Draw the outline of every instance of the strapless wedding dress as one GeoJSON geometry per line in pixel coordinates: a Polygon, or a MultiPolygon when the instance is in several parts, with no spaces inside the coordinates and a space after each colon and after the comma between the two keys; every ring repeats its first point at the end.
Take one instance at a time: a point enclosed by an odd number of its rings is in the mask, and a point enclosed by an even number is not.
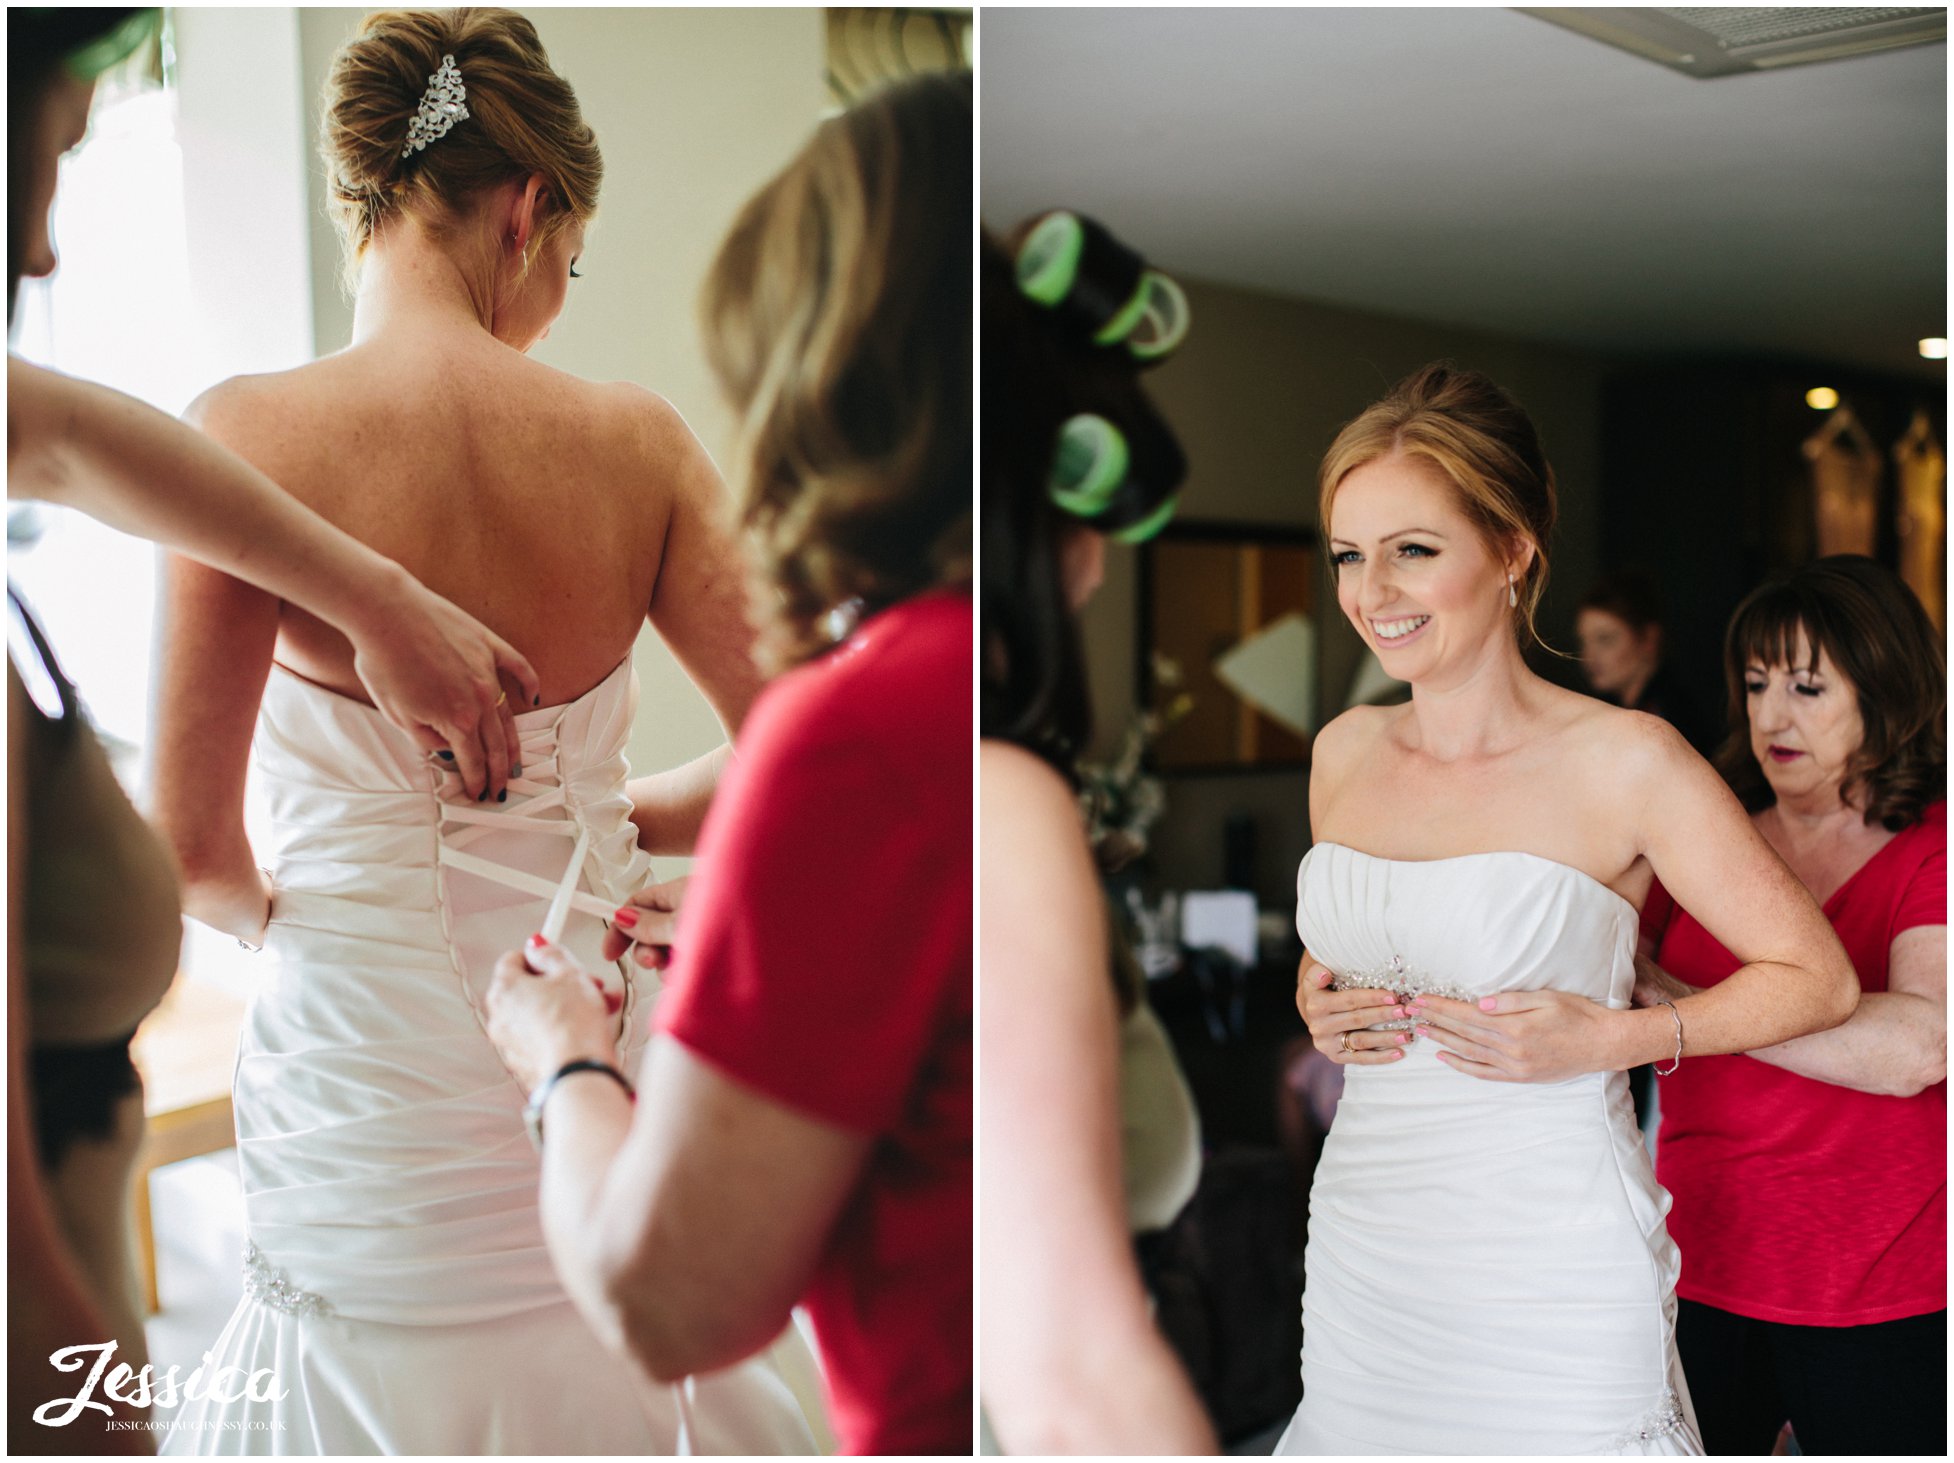
{"type": "MultiPolygon", "coordinates": [[[[1433,1042],[1419,1039],[1393,1064],[1345,1066],[1345,1087],[1311,1190],[1304,1304],[1303,1399],[1277,1454],[1558,1454],[1690,1456],[1702,1451],[1673,1339],[1679,1255],[1663,1224],[1671,1199],[1657,1184],[1634,1120],[1624,1073],[1597,1073],[1545,1085],[1481,1081],[1439,1062],[1433,1042]]],[[[1578,870],[1528,853],[1498,852],[1419,862],[1380,859],[1337,844],[1316,844],[1298,871],[1298,927],[1312,956],[1339,975],[1338,984],[1476,999],[1495,992],[1559,989],[1622,1009],[1631,993],[1638,911],[1616,893],[1578,870]]]]}
{"type": "Polygon", "coordinates": [[[645,1041],[652,977],[600,959],[601,920],[651,877],[628,816],[624,747],[637,699],[637,681],[628,661],[576,702],[518,715],[522,772],[503,803],[477,804],[374,710],[274,667],[262,702],[253,759],[271,808],[274,914],[234,1073],[234,1100],[248,1234],[244,1297],[204,1369],[234,1368],[219,1392],[282,1396],[183,1404],[164,1451],[275,1454],[479,1454],[810,1453],[815,1444],[791,1388],[767,1359],[663,1388],[641,1380],[601,1345],[565,1296],[546,1250],[538,1205],[539,1160],[520,1119],[525,1097],[486,1039],[479,1011],[496,959],[535,931],[584,831],[589,845],[564,943],[625,999],[618,1020],[623,1064],[632,1071],[645,1041]]]}

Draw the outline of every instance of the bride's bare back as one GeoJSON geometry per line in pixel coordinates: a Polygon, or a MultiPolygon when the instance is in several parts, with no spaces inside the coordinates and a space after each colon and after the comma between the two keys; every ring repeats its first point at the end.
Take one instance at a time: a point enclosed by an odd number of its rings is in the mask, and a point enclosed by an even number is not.
{"type": "MultiPolygon", "coordinates": [[[[717,477],[709,458],[673,408],[650,391],[626,384],[592,384],[533,361],[481,329],[386,331],[339,354],[287,373],[232,380],[207,395],[192,412],[203,429],[265,471],[298,498],[521,646],[540,672],[544,704],[566,702],[593,686],[625,656],[649,612],[724,716],[735,721],[748,697],[742,581],[717,477]]],[[[279,613],[276,659],[288,669],[340,693],[364,699],[347,640],[322,622],[286,604],[279,613]]]]}

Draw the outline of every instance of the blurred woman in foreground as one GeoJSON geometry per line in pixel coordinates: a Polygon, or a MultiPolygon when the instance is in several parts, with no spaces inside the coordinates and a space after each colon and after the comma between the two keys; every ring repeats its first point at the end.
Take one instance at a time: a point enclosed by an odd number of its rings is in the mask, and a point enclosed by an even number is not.
{"type": "Polygon", "coordinates": [[[929,76],[899,84],[824,122],[801,153],[744,208],[709,274],[703,307],[708,353],[744,429],[734,474],[738,515],[750,536],[766,653],[783,670],[757,701],[707,819],[674,942],[655,888],[615,912],[605,956],[652,966],[674,944],[655,1035],[634,1074],[583,963],[542,936],[503,956],[489,1000],[490,1033],[522,1085],[543,1147],[542,1205],[549,1250],[565,1285],[591,1324],[643,1373],[665,1381],[722,1368],[765,1345],[804,1304],[821,1343],[831,1418],[848,1454],[968,1454],[973,1391],[971,1352],[970,245],[973,111],[969,76],[929,76]]]}
{"type": "Polygon", "coordinates": [[[1120,1107],[1122,998],[1112,979],[1106,909],[1074,794],[1072,765],[1085,747],[1091,713],[1076,615],[1101,582],[1108,539],[1132,543],[1152,536],[1172,514],[1185,465],[1178,445],[1137,384],[1139,365],[1170,350],[1185,323],[1177,292],[1095,222],[1055,213],[1024,232],[1015,262],[989,237],[981,244],[984,380],[981,828],[984,1013],[983,1368],[986,1412],[1006,1450],[1027,1453],[1215,1453],[1215,1437],[1189,1382],[1154,1324],[1131,1247],[1123,1194],[1120,1107]]]}

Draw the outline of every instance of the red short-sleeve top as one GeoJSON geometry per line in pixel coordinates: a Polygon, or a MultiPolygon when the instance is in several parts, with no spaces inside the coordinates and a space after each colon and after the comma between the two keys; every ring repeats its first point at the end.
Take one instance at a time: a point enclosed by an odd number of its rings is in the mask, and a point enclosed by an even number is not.
{"type": "Polygon", "coordinates": [[[778,1103],[875,1139],[855,1193],[844,1208],[804,1297],[822,1351],[831,1414],[843,1452],[858,1454],[968,1453],[972,1445],[972,1024],[973,608],[967,594],[930,593],[872,616],[837,650],[773,683],[752,710],[703,831],[656,1024],[704,1060],[778,1103]]]}
{"type": "MultiPolygon", "coordinates": [[[[1939,1311],[1946,1306],[1946,1083],[1907,1098],[1866,1093],[1805,1077],[1740,1054],[1688,1058],[1660,1087],[1657,1174],[1676,1202],[1667,1224],[1682,1253],[1680,1296],[1754,1319],[1817,1327],[1869,1324],[1939,1311]]],[[[1938,802],[1875,853],[1823,906],[1868,993],[1887,990],[1889,946],[1905,929],[1946,924],[1947,858],[1946,803],[1938,802]]],[[[1643,911],[1643,930],[1657,939],[1656,960],[1668,972],[1694,987],[1714,986],[1738,968],[1739,963],[1657,884],[1643,911]]]]}

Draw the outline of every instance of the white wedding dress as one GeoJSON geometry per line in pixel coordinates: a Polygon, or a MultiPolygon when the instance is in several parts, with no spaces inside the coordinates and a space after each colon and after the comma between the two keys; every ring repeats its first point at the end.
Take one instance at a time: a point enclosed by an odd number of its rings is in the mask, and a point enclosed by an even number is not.
{"type": "Polygon", "coordinates": [[[576,702],[519,714],[522,772],[503,803],[477,804],[374,710],[274,667],[262,702],[253,759],[271,811],[274,914],[236,1065],[234,1099],[246,1215],[245,1295],[203,1369],[237,1368],[217,1389],[226,1400],[247,1391],[246,1373],[270,1371],[250,1392],[282,1398],[185,1402],[164,1451],[267,1454],[481,1454],[810,1453],[816,1449],[801,1407],[777,1367],[764,1358],[667,1388],[642,1381],[600,1344],[564,1294],[544,1245],[538,1205],[539,1160],[520,1119],[525,1097],[486,1039],[478,1011],[496,959],[536,930],[582,830],[591,836],[565,944],[623,996],[621,1060],[632,1071],[646,1039],[650,977],[600,960],[601,919],[650,879],[624,795],[625,746],[638,691],[629,660],[576,702]]]}
{"type": "MultiPolygon", "coordinates": [[[[1424,1038],[1389,1065],[1351,1065],[1311,1192],[1304,1303],[1303,1400],[1275,1452],[1294,1455],[1513,1454],[1692,1456],[1703,1453],[1673,1340],[1679,1255],[1663,1224],[1671,1199],[1655,1182],[1621,1073],[1593,1073],[1546,1085],[1485,1081],[1448,1067],[1424,1038]]],[[[1417,862],[1384,859],[1319,842],[1298,871],[1298,927],[1312,956],[1339,975],[1337,984],[1476,999],[1496,992],[1559,989],[1621,1009],[1631,993],[1638,913],[1624,898],[1577,869],[1526,853],[1497,852],[1417,862]]]]}

